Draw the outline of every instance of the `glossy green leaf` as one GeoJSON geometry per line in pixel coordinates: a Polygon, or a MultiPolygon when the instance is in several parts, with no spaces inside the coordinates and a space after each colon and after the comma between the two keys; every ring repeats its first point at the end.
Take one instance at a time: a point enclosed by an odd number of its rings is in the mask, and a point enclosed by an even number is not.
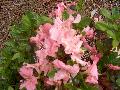
{"type": "Polygon", "coordinates": [[[120,42],[118,40],[114,39],[112,43],[113,47],[114,48],[118,46],[120,42]]]}
{"type": "Polygon", "coordinates": [[[117,85],[120,86],[120,79],[119,77],[116,81],[117,85]]]}
{"type": "Polygon", "coordinates": [[[15,90],[10,86],[9,85],[8,90],[15,90]]]}
{"type": "Polygon", "coordinates": [[[77,86],[76,88],[73,84],[72,86],[72,83],[67,83],[63,86],[66,88],[70,90],[77,90],[77,86]]]}
{"type": "Polygon", "coordinates": [[[68,15],[67,11],[64,11],[62,15],[63,19],[65,20],[69,18],[69,13],[68,15]]]}
{"type": "Polygon", "coordinates": [[[20,53],[15,53],[13,57],[12,56],[12,60],[14,60],[20,57],[20,53]]]}
{"type": "Polygon", "coordinates": [[[111,19],[111,12],[108,10],[104,8],[101,8],[100,11],[102,15],[109,19],[111,19]]]}
{"type": "Polygon", "coordinates": [[[109,37],[113,37],[111,38],[116,39],[116,36],[114,32],[115,31],[109,30],[107,31],[106,31],[109,37]]]}
{"type": "Polygon", "coordinates": [[[80,22],[77,24],[73,24],[76,26],[74,27],[80,30],[82,30],[87,26],[89,26],[92,21],[93,20],[88,17],[83,17],[85,18],[82,18],[80,22]]]}
{"type": "Polygon", "coordinates": [[[28,16],[27,15],[23,15],[22,18],[21,22],[22,28],[21,26],[22,30],[22,31],[29,30],[31,26],[31,22],[28,16]]]}
{"type": "Polygon", "coordinates": [[[47,76],[50,77],[54,77],[54,76],[57,71],[56,69],[51,70],[53,71],[48,72],[47,76]]]}
{"type": "Polygon", "coordinates": [[[120,12],[118,7],[114,7],[113,9],[112,7],[112,19],[115,20],[120,19],[120,12]]]}
{"type": "Polygon", "coordinates": [[[15,44],[14,40],[9,40],[5,42],[4,45],[12,47],[16,46],[15,45],[15,44]]]}
{"type": "Polygon", "coordinates": [[[95,25],[96,29],[103,31],[105,31],[110,30],[109,25],[107,23],[103,22],[97,22],[95,25]]]}

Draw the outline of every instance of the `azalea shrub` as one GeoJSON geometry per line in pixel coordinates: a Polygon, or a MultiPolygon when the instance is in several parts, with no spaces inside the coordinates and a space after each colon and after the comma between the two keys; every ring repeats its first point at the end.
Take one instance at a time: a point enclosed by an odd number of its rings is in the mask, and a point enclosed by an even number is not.
{"type": "Polygon", "coordinates": [[[49,17],[44,16],[36,14],[32,12],[29,12],[24,15],[21,22],[19,25],[15,25],[11,27],[11,39],[6,42],[2,54],[2,59],[1,64],[2,68],[0,68],[1,72],[1,79],[3,79],[3,86],[1,85],[2,88],[7,89],[17,90],[18,88],[21,90],[79,90],[101,90],[106,88],[113,89],[119,89],[120,87],[120,56],[118,52],[120,45],[120,26],[118,21],[120,18],[120,14],[118,8],[113,8],[111,12],[103,7],[100,12],[101,13],[100,17],[96,18],[88,16],[84,16],[84,17],[80,15],[81,6],[81,2],[77,3],[73,2],[66,5],[63,2],[58,4],[56,9],[50,13],[49,17]],[[9,84],[5,87],[3,87],[5,83],[9,84]],[[107,81],[107,85],[103,84],[107,81]],[[112,87],[108,86],[112,85],[112,87]]]}

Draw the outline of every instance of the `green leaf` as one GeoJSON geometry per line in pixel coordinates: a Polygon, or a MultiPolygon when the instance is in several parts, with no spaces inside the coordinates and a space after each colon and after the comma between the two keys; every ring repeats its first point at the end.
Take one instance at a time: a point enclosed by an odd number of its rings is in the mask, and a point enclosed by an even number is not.
{"type": "Polygon", "coordinates": [[[67,64],[70,65],[74,65],[74,64],[73,60],[67,60],[67,64]]]}
{"type": "Polygon", "coordinates": [[[96,29],[103,31],[105,31],[110,30],[109,25],[107,23],[103,22],[97,22],[95,25],[96,29]]]}
{"type": "Polygon", "coordinates": [[[113,7],[112,10],[112,15],[120,14],[119,12],[119,8],[117,7],[113,7]]]}
{"type": "Polygon", "coordinates": [[[99,88],[95,86],[89,85],[87,85],[87,87],[88,89],[86,90],[99,90],[99,88]]]}
{"type": "Polygon", "coordinates": [[[120,86],[120,79],[119,77],[116,81],[117,85],[120,86]]]}
{"type": "Polygon", "coordinates": [[[20,27],[19,29],[18,25],[14,25],[10,27],[10,34],[14,37],[18,37],[21,33],[20,29],[19,31],[20,27]]]}
{"type": "Polygon", "coordinates": [[[96,41],[97,50],[102,54],[103,52],[104,54],[104,46],[102,42],[98,41],[96,41]]]}
{"type": "Polygon", "coordinates": [[[76,11],[79,12],[81,11],[84,5],[84,0],[79,0],[79,1],[76,6],[76,11]]]}
{"type": "Polygon", "coordinates": [[[14,47],[15,43],[13,40],[9,40],[5,42],[4,45],[12,47],[14,47]]]}
{"type": "Polygon", "coordinates": [[[118,57],[118,53],[117,52],[113,52],[108,56],[107,61],[106,65],[107,64],[111,64],[115,65],[120,66],[120,58],[116,58],[118,57]]]}
{"type": "Polygon", "coordinates": [[[33,28],[37,28],[39,25],[47,23],[52,23],[53,22],[52,19],[43,15],[38,15],[37,13],[33,12],[26,12],[25,16],[26,14],[29,18],[32,24],[33,28]]]}
{"type": "Polygon", "coordinates": [[[69,13],[68,15],[67,11],[64,11],[62,15],[63,19],[65,20],[69,18],[69,13]]]}
{"type": "Polygon", "coordinates": [[[104,8],[101,8],[100,11],[102,15],[109,19],[111,19],[111,12],[108,10],[104,8]]]}
{"type": "Polygon", "coordinates": [[[112,7],[112,19],[115,20],[120,19],[120,12],[118,7],[114,7],[113,9],[112,7]]]}
{"type": "Polygon", "coordinates": [[[12,56],[12,60],[14,60],[20,57],[20,53],[15,53],[13,57],[12,56]]]}
{"type": "Polygon", "coordinates": [[[23,30],[21,31],[28,30],[29,30],[31,26],[31,22],[28,16],[27,15],[23,15],[22,18],[21,22],[22,28],[23,30]]]}
{"type": "Polygon", "coordinates": [[[112,42],[113,48],[117,47],[118,46],[120,42],[118,40],[114,39],[112,42]]]}
{"type": "Polygon", "coordinates": [[[43,15],[40,15],[41,21],[43,21],[39,24],[51,23],[53,22],[52,19],[43,15]]]}
{"type": "Polygon", "coordinates": [[[15,90],[10,86],[9,85],[8,90],[15,90]]]}
{"type": "Polygon", "coordinates": [[[115,34],[112,30],[108,30],[107,32],[108,36],[114,38],[112,39],[116,39],[116,35],[115,34]]]}
{"type": "Polygon", "coordinates": [[[76,88],[72,83],[67,83],[63,86],[66,88],[70,90],[77,90],[77,86],[76,88]]]}
{"type": "Polygon", "coordinates": [[[54,77],[54,76],[57,71],[56,69],[51,70],[53,71],[48,72],[47,76],[50,77],[54,77]]]}
{"type": "Polygon", "coordinates": [[[91,25],[89,24],[93,21],[88,17],[83,17],[85,18],[82,18],[80,22],[77,24],[73,24],[76,26],[74,27],[80,30],[83,30],[86,26],[91,25]]]}

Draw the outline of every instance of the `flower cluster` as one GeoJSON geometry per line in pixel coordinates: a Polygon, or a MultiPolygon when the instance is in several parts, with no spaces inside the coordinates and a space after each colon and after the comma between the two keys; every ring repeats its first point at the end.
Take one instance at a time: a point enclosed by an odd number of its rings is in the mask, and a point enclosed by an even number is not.
{"type": "Polygon", "coordinates": [[[45,84],[52,85],[61,85],[62,83],[66,83],[70,81],[72,76],[72,78],[76,76],[80,69],[80,66],[86,66],[90,69],[86,70],[89,75],[86,80],[86,82],[97,83],[98,76],[97,67],[96,65],[99,60],[99,55],[98,55],[95,47],[90,47],[86,42],[85,36],[86,37],[92,38],[94,37],[94,33],[92,29],[90,27],[86,27],[83,31],[86,33],[83,37],[81,33],[80,36],[75,29],[74,30],[72,24],[75,23],[79,23],[81,19],[81,17],[79,14],[74,18],[71,14],[67,20],[63,20],[62,18],[62,14],[64,10],[66,7],[63,3],[59,3],[61,4],[58,4],[58,9],[56,9],[55,14],[56,16],[54,20],[54,24],[52,25],[49,23],[44,24],[39,27],[39,31],[37,31],[37,35],[35,37],[31,37],[30,40],[31,43],[36,45],[37,49],[36,54],[37,59],[35,64],[25,64],[20,70],[20,75],[26,80],[21,82],[20,89],[24,87],[28,90],[35,90],[36,86],[38,82],[37,79],[41,77],[38,76],[43,72],[45,77],[46,75],[45,84]],[[75,62],[73,66],[69,65],[68,65],[61,60],[58,59],[56,54],[61,44],[64,48],[65,53],[70,55],[71,61],[72,59],[74,63],[75,62]],[[91,57],[92,61],[93,59],[93,64],[91,65],[87,62],[82,60],[81,57],[84,53],[84,50],[81,49],[82,45],[89,50],[90,50],[93,55],[91,57]],[[47,77],[47,74],[54,69],[55,69],[57,70],[53,77],[47,77]],[[54,59],[55,60],[51,61],[46,57],[53,57],[54,59]],[[35,70],[38,74],[37,76],[33,74],[33,70],[35,70]]]}
{"type": "MultiPolygon", "coordinates": [[[[35,45],[37,50],[35,51],[36,57],[36,63],[34,64],[24,64],[20,69],[20,75],[26,80],[22,81],[24,80],[21,81],[20,89],[25,88],[28,90],[35,90],[38,83],[41,77],[41,74],[45,74],[43,76],[45,77],[44,82],[45,85],[53,85],[57,86],[71,81],[80,71],[83,67],[88,67],[84,70],[87,75],[85,82],[96,84],[98,83],[98,75],[97,64],[99,61],[101,57],[101,56],[100,52],[99,54],[94,44],[92,46],[88,44],[87,39],[94,39],[95,34],[93,29],[88,26],[87,27],[83,29],[83,31],[78,33],[73,27],[73,23],[79,23],[81,19],[81,18],[80,14],[77,14],[76,17],[75,17],[71,15],[75,12],[70,11],[64,4],[65,3],[61,3],[57,5],[59,7],[54,11],[55,16],[54,20],[54,24],[47,23],[43,25],[40,26],[36,36],[30,38],[30,43],[34,44],[35,45]],[[64,47],[64,51],[67,56],[68,54],[74,64],[72,65],[68,65],[67,60],[58,59],[57,53],[60,46],[64,47]],[[90,54],[90,58],[92,61],[92,63],[86,60],[87,61],[82,60],[82,58],[80,58],[84,55],[84,51],[86,51],[82,49],[82,47],[86,48],[87,52],[88,50],[90,54]],[[65,9],[66,9],[69,14],[69,18],[65,20],[62,17],[62,15],[65,9]],[[48,76],[48,73],[52,72],[54,70],[56,71],[52,77],[48,76]],[[85,35],[82,35],[82,32],[85,32],[85,35]],[[37,74],[34,73],[34,69],[35,71],[37,74]],[[53,58],[51,61],[50,58],[53,58]]],[[[111,65],[109,67],[113,68],[111,65]]],[[[118,67],[114,67],[115,68],[117,68],[118,67]]]]}

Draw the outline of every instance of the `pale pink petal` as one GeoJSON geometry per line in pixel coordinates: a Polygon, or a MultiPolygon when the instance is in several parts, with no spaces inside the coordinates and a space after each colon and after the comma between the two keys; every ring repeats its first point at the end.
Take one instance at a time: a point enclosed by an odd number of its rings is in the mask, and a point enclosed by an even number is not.
{"type": "Polygon", "coordinates": [[[66,68],[65,64],[61,61],[57,59],[53,61],[54,66],[57,68],[62,68],[62,69],[66,68]]]}
{"type": "Polygon", "coordinates": [[[75,53],[71,55],[72,60],[75,61],[83,66],[87,65],[87,62],[86,62],[82,60],[81,59],[81,54],[75,54],[75,53]]]}
{"type": "Polygon", "coordinates": [[[75,23],[79,23],[81,20],[81,15],[79,14],[78,13],[74,21],[72,22],[75,23]]]}
{"type": "Polygon", "coordinates": [[[25,78],[31,77],[33,74],[33,69],[31,68],[25,67],[27,66],[23,66],[21,67],[19,72],[22,77],[25,78]]]}
{"type": "Polygon", "coordinates": [[[66,84],[69,79],[70,77],[68,72],[67,74],[67,72],[63,70],[59,70],[55,75],[54,77],[54,81],[55,81],[63,80],[64,84],[65,82],[66,84]]]}
{"type": "Polygon", "coordinates": [[[120,66],[116,66],[112,64],[110,64],[106,65],[110,68],[108,69],[115,70],[120,70],[120,66]]]}
{"type": "Polygon", "coordinates": [[[98,80],[97,82],[98,79],[94,76],[90,76],[90,75],[86,78],[85,82],[91,83],[94,84],[98,84],[98,80]]]}
{"type": "Polygon", "coordinates": [[[86,78],[86,82],[93,83],[94,84],[98,83],[98,74],[97,65],[93,63],[89,68],[88,66],[87,74],[88,72],[88,77],[86,78]]]}
{"type": "Polygon", "coordinates": [[[37,83],[37,79],[36,78],[32,76],[30,79],[28,79],[22,83],[21,82],[20,89],[20,90],[25,87],[26,89],[27,90],[35,90],[36,88],[37,83]]]}
{"type": "Polygon", "coordinates": [[[65,6],[63,2],[57,5],[58,9],[55,10],[55,13],[56,17],[62,18],[62,14],[66,6],[65,6]]]}

